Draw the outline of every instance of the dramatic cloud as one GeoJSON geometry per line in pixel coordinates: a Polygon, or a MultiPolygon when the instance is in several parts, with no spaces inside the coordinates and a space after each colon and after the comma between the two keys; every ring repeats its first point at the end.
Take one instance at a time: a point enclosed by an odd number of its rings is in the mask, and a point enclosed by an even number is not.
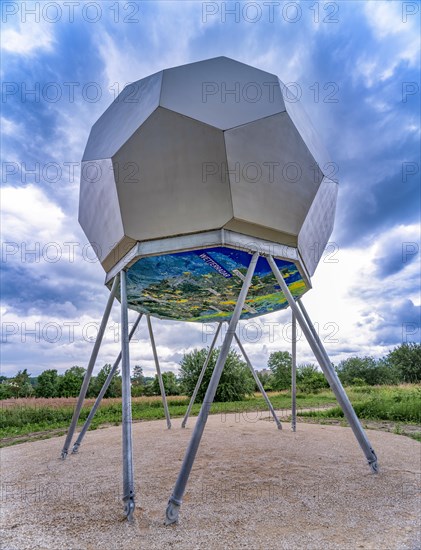
{"type": "MultiPolygon", "coordinates": [[[[29,13],[26,23],[20,20],[16,26],[9,26],[5,28],[2,33],[1,49],[9,53],[18,55],[31,57],[44,51],[51,51],[54,44],[54,40],[53,25],[41,20],[35,24],[30,19],[29,13]]],[[[8,17],[3,15],[3,21],[8,17]]],[[[28,6],[31,2],[25,2],[28,6]]],[[[6,12],[6,5],[3,10],[6,12]]],[[[36,5],[32,6],[36,10],[36,5]]]]}
{"type": "MultiPolygon", "coordinates": [[[[335,231],[313,280],[313,289],[303,299],[334,362],[354,354],[382,356],[400,342],[420,339],[419,254],[420,161],[419,54],[420,15],[414,13],[416,2],[300,2],[285,12],[283,3],[233,3],[235,14],[226,10],[229,2],[134,2],[131,16],[121,3],[101,3],[98,19],[82,4],[76,3],[72,19],[62,3],[62,18],[53,23],[53,7],[44,15],[46,3],[14,3],[19,12],[8,14],[2,30],[3,81],[2,96],[3,159],[2,294],[3,371],[7,376],[24,367],[35,375],[51,366],[62,371],[75,364],[86,365],[109,292],[104,285],[104,273],[77,222],[80,163],[90,128],[126,83],[171,66],[222,55],[226,55],[276,74],[296,91],[330,153],[340,186],[335,231]],[[22,10],[39,9],[39,22],[22,10]]],[[[270,352],[290,348],[290,311],[242,323],[239,332],[249,356],[257,368],[265,368],[270,352]]],[[[153,320],[162,368],[175,371],[184,352],[210,344],[214,326],[153,320]]],[[[113,360],[119,351],[119,303],[114,305],[96,369],[113,360]]],[[[154,362],[144,320],[131,347],[131,363],[143,365],[147,374],[154,373],[154,362]]],[[[298,361],[315,361],[303,337],[298,343],[298,361]]]]}
{"type": "Polygon", "coordinates": [[[382,278],[398,273],[413,262],[419,262],[420,258],[419,241],[420,233],[420,229],[419,225],[412,225],[410,226],[398,226],[390,231],[385,233],[378,239],[377,246],[377,256],[374,261],[377,267],[377,275],[382,278]]]}

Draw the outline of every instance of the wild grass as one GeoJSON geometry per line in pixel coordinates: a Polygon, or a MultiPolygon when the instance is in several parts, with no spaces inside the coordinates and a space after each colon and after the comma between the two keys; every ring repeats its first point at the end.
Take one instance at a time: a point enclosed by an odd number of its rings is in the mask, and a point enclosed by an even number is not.
{"type": "MultiPolygon", "coordinates": [[[[421,385],[403,385],[401,386],[378,386],[354,388],[348,388],[347,392],[356,413],[359,418],[369,420],[381,420],[410,423],[421,423],[421,385]]],[[[342,410],[338,405],[327,410],[321,410],[302,412],[299,414],[304,417],[331,418],[342,418],[344,415],[342,410]]]]}
{"type": "MultiPolygon", "coordinates": [[[[18,399],[4,404],[0,411],[0,438],[7,438],[3,445],[14,443],[11,438],[24,436],[38,432],[51,432],[68,428],[72,417],[75,400],[47,399],[18,399]]],[[[359,387],[347,388],[347,392],[358,416],[363,419],[396,421],[402,423],[421,423],[421,385],[405,385],[401,386],[359,387]]],[[[303,417],[310,417],[321,419],[343,418],[343,414],[330,390],[325,390],[316,394],[297,394],[297,413],[303,417]],[[310,408],[315,410],[304,411],[310,408]]],[[[266,403],[260,394],[256,393],[243,401],[212,404],[211,413],[223,415],[227,413],[248,414],[267,410],[266,403]]],[[[165,417],[161,397],[138,397],[132,399],[132,416],[135,421],[157,420],[165,417]]],[[[104,399],[94,418],[90,430],[105,425],[121,423],[121,399],[104,399]]],[[[291,395],[289,391],[268,393],[275,410],[284,410],[287,416],[291,406],[291,395]]],[[[189,397],[169,397],[169,410],[172,418],[183,416],[189,403],[189,397]]],[[[78,424],[83,426],[94,400],[89,400],[87,405],[82,408],[78,424]]],[[[193,416],[198,414],[201,404],[196,402],[191,410],[193,416]]],[[[416,440],[418,434],[411,434],[416,440]]]]}
{"type": "MultiPolygon", "coordinates": [[[[72,418],[75,400],[58,399],[44,399],[38,404],[36,399],[19,399],[15,401],[15,405],[10,401],[0,410],[0,437],[5,438],[68,427],[72,418]]],[[[132,399],[132,414],[133,420],[157,420],[165,417],[161,397],[140,397],[132,399]]],[[[261,411],[267,409],[266,403],[260,394],[256,394],[243,401],[212,404],[211,414],[239,413],[240,414],[251,411],[261,411]]],[[[92,430],[104,424],[115,424],[121,422],[121,399],[104,399],[96,413],[91,425],[92,430]]],[[[312,407],[334,402],[334,396],[325,391],[324,394],[314,395],[305,394],[297,396],[297,406],[303,408],[312,407]]],[[[168,402],[171,417],[179,417],[185,414],[189,401],[189,397],[169,397],[168,402]]],[[[270,397],[275,409],[289,409],[291,405],[291,395],[287,392],[271,392],[270,397]]],[[[89,405],[82,408],[78,424],[83,425],[89,413],[92,403],[90,399],[89,405]]],[[[201,404],[195,402],[191,412],[193,416],[198,414],[201,404]]]]}

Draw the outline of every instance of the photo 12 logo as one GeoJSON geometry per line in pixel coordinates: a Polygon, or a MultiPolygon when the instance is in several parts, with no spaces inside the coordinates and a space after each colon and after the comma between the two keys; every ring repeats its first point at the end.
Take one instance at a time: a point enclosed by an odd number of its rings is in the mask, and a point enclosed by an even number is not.
{"type": "Polygon", "coordinates": [[[274,1],[252,2],[220,2],[212,1],[202,3],[202,22],[205,23],[241,23],[256,24],[260,22],[271,23],[286,22],[284,23],[294,24],[308,17],[315,23],[324,23],[328,24],[339,23],[339,2],[314,2],[274,1]]]}
{"type": "Polygon", "coordinates": [[[102,20],[110,20],[115,23],[139,23],[141,2],[130,1],[126,2],[117,1],[113,2],[74,1],[69,0],[67,1],[42,1],[38,2],[20,1],[3,1],[1,5],[1,11],[2,23],[11,23],[15,22],[26,23],[39,23],[43,22],[53,24],[64,22],[71,23],[82,21],[89,23],[97,23],[102,20]]]}

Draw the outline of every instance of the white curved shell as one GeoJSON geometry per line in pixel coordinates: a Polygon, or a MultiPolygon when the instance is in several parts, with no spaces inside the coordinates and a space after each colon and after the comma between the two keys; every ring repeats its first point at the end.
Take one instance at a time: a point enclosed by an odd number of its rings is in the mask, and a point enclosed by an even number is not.
{"type": "Polygon", "coordinates": [[[162,71],[127,86],[93,126],[83,158],[80,196],[79,219],[105,270],[109,271],[138,242],[199,233],[224,228],[247,236],[297,248],[306,271],[312,276],[332,230],[336,204],[337,184],[326,177],[329,158],[299,102],[290,102],[283,92],[284,86],[277,76],[224,57],[219,57],[162,71]]]}

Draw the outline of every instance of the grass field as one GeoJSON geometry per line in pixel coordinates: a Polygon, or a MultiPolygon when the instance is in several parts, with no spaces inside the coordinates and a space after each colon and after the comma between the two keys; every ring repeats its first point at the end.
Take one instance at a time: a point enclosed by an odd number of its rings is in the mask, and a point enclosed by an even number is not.
{"type": "MultiPolygon", "coordinates": [[[[0,413],[0,434],[4,446],[24,441],[24,436],[40,432],[40,437],[48,437],[49,432],[56,434],[58,430],[68,428],[72,416],[75,399],[37,399],[32,398],[3,401],[0,413]]],[[[391,421],[397,423],[421,424],[421,385],[403,385],[401,386],[388,386],[353,388],[348,388],[347,392],[360,419],[391,421]]],[[[316,394],[297,394],[298,413],[303,419],[310,417],[314,420],[326,421],[330,419],[343,419],[343,415],[330,389],[316,394]]],[[[213,403],[211,410],[212,414],[236,413],[249,415],[253,412],[264,411],[268,408],[259,393],[243,401],[227,403],[213,403]]],[[[133,420],[151,420],[164,418],[164,412],[160,397],[141,397],[132,399],[133,420]]],[[[91,424],[91,429],[95,429],[102,425],[121,423],[121,399],[104,399],[91,424]]],[[[187,397],[168,397],[171,417],[179,417],[184,415],[189,401],[187,397]]],[[[291,396],[289,392],[274,392],[269,395],[275,409],[288,411],[291,405],[291,396]]],[[[94,401],[89,399],[81,412],[79,425],[83,424],[94,401]]],[[[411,436],[420,441],[421,431],[412,430],[411,436]]],[[[192,415],[197,415],[200,408],[200,402],[193,406],[192,415]]]]}
{"type": "MultiPolygon", "coordinates": [[[[380,386],[374,387],[348,388],[347,393],[353,405],[355,411],[358,417],[363,420],[387,421],[395,423],[395,430],[397,434],[402,432],[401,426],[405,424],[414,424],[419,426],[421,423],[421,385],[402,385],[400,386],[380,386]]],[[[299,413],[300,417],[315,418],[320,420],[327,419],[343,419],[344,415],[342,410],[339,405],[325,410],[305,411],[299,413]]],[[[411,431],[410,436],[421,442],[421,427],[419,431],[411,431]]]]}

